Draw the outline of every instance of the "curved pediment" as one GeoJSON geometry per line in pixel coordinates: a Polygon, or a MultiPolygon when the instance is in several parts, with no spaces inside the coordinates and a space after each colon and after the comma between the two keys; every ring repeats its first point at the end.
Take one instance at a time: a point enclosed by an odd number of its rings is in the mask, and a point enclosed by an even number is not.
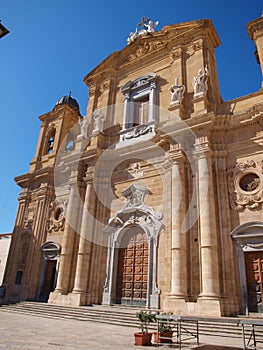
{"type": "Polygon", "coordinates": [[[148,84],[157,78],[157,74],[153,73],[149,73],[136,79],[131,81],[128,81],[121,89],[122,92],[124,92],[127,90],[136,89],[134,88],[140,87],[143,85],[148,84]]]}
{"type": "Polygon", "coordinates": [[[235,228],[230,234],[234,240],[235,239],[238,240],[251,237],[251,238],[262,237],[263,235],[263,222],[257,221],[253,222],[251,222],[245,223],[235,228]]]}

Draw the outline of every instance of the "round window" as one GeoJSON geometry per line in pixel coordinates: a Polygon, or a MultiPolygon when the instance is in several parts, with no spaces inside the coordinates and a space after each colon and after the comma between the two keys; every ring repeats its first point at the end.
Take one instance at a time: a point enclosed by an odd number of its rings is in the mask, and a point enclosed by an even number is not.
{"type": "Polygon", "coordinates": [[[254,173],[250,173],[245,175],[241,178],[240,183],[240,185],[239,183],[241,189],[248,192],[255,191],[253,190],[257,189],[260,183],[260,179],[258,175],[254,173]]]}
{"type": "Polygon", "coordinates": [[[54,216],[55,220],[59,221],[57,220],[59,220],[62,213],[63,213],[63,210],[60,206],[55,212],[54,216]]]}

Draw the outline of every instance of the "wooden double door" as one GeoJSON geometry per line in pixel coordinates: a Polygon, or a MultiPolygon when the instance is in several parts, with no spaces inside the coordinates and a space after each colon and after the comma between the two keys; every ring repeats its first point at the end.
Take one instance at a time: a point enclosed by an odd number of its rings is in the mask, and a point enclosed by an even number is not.
{"type": "Polygon", "coordinates": [[[138,227],[132,227],[126,231],[121,243],[121,248],[118,248],[118,263],[117,280],[116,299],[116,303],[128,305],[146,305],[148,282],[148,265],[149,261],[148,252],[148,246],[147,237],[144,231],[138,227]]]}
{"type": "Polygon", "coordinates": [[[245,253],[246,273],[247,282],[248,302],[248,311],[251,312],[263,313],[263,254],[262,250],[257,252],[249,252],[245,253]]]}

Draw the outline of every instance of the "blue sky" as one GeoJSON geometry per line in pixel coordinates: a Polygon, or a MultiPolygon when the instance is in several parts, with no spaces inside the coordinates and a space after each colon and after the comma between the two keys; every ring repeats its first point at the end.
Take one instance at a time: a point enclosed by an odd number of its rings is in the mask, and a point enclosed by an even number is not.
{"type": "Polygon", "coordinates": [[[159,21],[158,30],[167,25],[204,18],[211,18],[221,40],[221,46],[216,49],[216,54],[221,94],[225,101],[260,90],[262,78],[261,70],[254,57],[254,43],[249,39],[246,28],[248,22],[261,16],[263,8],[262,1],[226,0],[215,1],[207,0],[196,1],[192,0],[133,1],[35,0],[7,0],[0,5],[0,20],[10,30],[9,34],[0,40],[1,63],[0,68],[0,109],[1,121],[0,156],[1,167],[0,180],[0,233],[12,232],[17,209],[17,200],[20,190],[13,180],[14,177],[26,173],[29,169],[29,164],[34,155],[40,126],[39,116],[51,110],[59,98],[71,91],[73,96],[79,103],[82,115],[85,115],[88,100],[87,95],[88,91],[83,81],[84,76],[112,52],[120,50],[126,45],[126,39],[143,15],[159,21]]]}

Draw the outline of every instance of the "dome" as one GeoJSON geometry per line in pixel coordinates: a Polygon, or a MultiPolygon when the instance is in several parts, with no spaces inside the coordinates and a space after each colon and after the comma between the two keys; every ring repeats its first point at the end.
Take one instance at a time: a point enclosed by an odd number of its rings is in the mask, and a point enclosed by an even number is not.
{"type": "Polygon", "coordinates": [[[79,112],[79,105],[77,101],[73,98],[72,98],[69,93],[69,95],[61,97],[57,102],[55,106],[60,105],[66,104],[74,108],[75,109],[79,112]]]}

